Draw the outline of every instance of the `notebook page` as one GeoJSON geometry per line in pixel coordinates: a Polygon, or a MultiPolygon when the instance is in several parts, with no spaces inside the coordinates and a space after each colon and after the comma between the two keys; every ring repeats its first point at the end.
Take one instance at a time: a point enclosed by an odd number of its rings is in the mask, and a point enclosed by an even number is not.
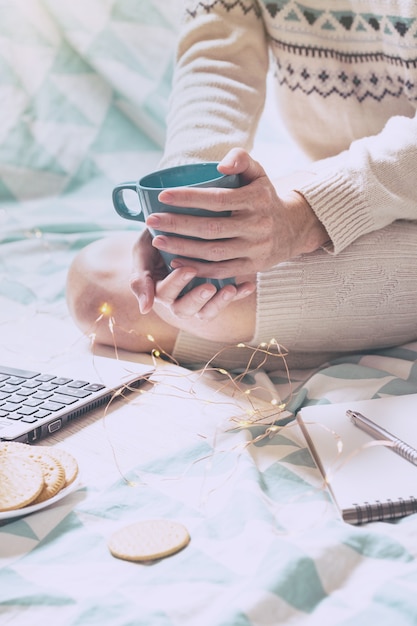
{"type": "Polygon", "coordinates": [[[326,475],[333,496],[341,510],[377,501],[417,498],[417,467],[401,457],[379,442],[374,443],[371,437],[352,424],[346,414],[347,409],[359,411],[417,449],[417,394],[409,395],[328,405],[318,405],[302,409],[298,417],[298,421],[303,431],[310,440],[311,450],[322,473],[326,475]]]}

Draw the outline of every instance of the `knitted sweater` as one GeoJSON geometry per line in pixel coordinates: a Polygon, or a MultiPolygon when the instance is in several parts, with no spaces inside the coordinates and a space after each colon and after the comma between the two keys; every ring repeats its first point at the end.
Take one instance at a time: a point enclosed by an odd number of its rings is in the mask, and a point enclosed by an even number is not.
{"type": "Polygon", "coordinates": [[[337,0],[330,2],[326,0],[186,0],[170,108],[164,166],[198,160],[220,160],[231,147],[240,146],[251,149],[258,122],[264,106],[268,67],[273,72],[280,114],[293,137],[313,161],[296,187],[305,197],[329,234],[333,252],[337,254],[362,235],[375,231],[399,219],[417,220],[417,187],[415,180],[417,169],[417,4],[410,0],[337,0]]]}
{"type": "MultiPolygon", "coordinates": [[[[303,255],[257,275],[256,333],[249,343],[255,347],[272,339],[289,349],[288,365],[292,368],[316,366],[333,357],[360,350],[397,345],[417,338],[417,186],[414,181],[417,173],[417,3],[407,0],[202,0],[185,0],[184,20],[179,41],[164,160],[165,166],[191,161],[221,159],[231,147],[242,146],[250,151],[265,100],[267,71],[273,74],[279,113],[291,135],[311,159],[311,165],[292,178],[328,231],[332,244],[325,250],[303,255]]],[[[253,367],[259,361],[268,369],[277,367],[276,358],[265,364],[263,355],[208,340],[180,331],[173,354],[183,364],[208,362],[227,368],[246,367],[250,358],[253,367]]],[[[280,179],[280,163],[270,178],[280,179]]]]}

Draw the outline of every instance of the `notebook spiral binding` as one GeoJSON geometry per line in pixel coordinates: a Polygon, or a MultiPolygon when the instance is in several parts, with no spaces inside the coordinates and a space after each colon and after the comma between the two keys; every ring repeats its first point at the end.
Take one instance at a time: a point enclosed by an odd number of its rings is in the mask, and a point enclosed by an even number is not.
{"type": "Polygon", "coordinates": [[[401,518],[417,512],[417,498],[411,497],[408,499],[388,500],[384,502],[376,501],[372,503],[366,502],[359,504],[353,504],[351,508],[343,510],[343,520],[349,523],[358,525],[370,522],[391,520],[401,518]]]}

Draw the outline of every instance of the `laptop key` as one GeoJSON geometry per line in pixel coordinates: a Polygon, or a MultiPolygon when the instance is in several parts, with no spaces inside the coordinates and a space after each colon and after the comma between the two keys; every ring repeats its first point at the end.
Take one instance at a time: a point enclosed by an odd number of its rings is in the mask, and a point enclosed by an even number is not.
{"type": "Polygon", "coordinates": [[[37,407],[25,406],[21,406],[16,412],[22,415],[32,415],[37,411],[37,407]]]}
{"type": "Polygon", "coordinates": [[[59,385],[65,385],[72,382],[72,379],[68,378],[60,377],[59,378],[55,378],[53,381],[54,384],[59,385]]]}
{"type": "Polygon", "coordinates": [[[28,378],[33,378],[39,375],[40,373],[38,372],[5,366],[1,365],[0,368],[0,373],[3,374],[11,376],[18,376],[20,377],[30,379],[28,378]]]}
{"type": "Polygon", "coordinates": [[[45,383],[47,384],[43,384],[38,388],[42,391],[55,391],[58,387],[58,386],[52,383],[45,383]]]}
{"type": "Polygon", "coordinates": [[[72,396],[55,393],[50,399],[50,401],[57,402],[61,403],[65,405],[70,405],[76,402],[78,398],[72,397],[72,396]]]}
{"type": "Polygon", "coordinates": [[[95,392],[99,391],[104,388],[104,385],[97,383],[92,383],[85,387],[85,389],[90,391],[95,392]]]}
{"type": "Polygon", "coordinates": [[[65,406],[66,405],[54,402],[47,400],[42,406],[43,409],[50,411],[55,412],[60,410],[64,408],[65,406]]]}
{"type": "Polygon", "coordinates": [[[52,413],[42,408],[40,409],[36,410],[38,411],[33,415],[38,419],[42,419],[49,416],[52,413]]]}
{"type": "Polygon", "coordinates": [[[10,413],[15,412],[18,407],[18,405],[12,403],[6,402],[1,406],[1,407],[3,411],[10,413]]]}
{"type": "Polygon", "coordinates": [[[36,423],[38,420],[39,419],[33,416],[23,416],[21,420],[19,421],[26,423],[33,424],[31,423],[36,423]]]}
{"type": "Polygon", "coordinates": [[[43,399],[39,399],[32,397],[27,399],[26,398],[23,402],[23,405],[30,407],[37,407],[40,405],[41,405],[44,400],[43,399]]]}
{"type": "Polygon", "coordinates": [[[38,374],[36,378],[37,381],[42,382],[48,382],[57,377],[53,375],[43,374],[38,374]]]}
{"type": "Polygon", "coordinates": [[[26,388],[33,389],[37,388],[41,386],[42,382],[38,380],[27,380],[23,383],[22,384],[22,388],[26,388]]]}
{"type": "Polygon", "coordinates": [[[90,396],[88,395],[92,395],[92,391],[87,391],[84,389],[79,389],[67,387],[62,387],[60,388],[59,389],[59,393],[77,398],[84,398],[90,396]]]}

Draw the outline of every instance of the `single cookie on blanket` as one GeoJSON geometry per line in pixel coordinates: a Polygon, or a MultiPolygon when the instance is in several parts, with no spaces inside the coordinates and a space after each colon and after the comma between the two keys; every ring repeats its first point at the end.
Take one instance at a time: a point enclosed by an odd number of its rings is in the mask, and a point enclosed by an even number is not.
{"type": "Polygon", "coordinates": [[[190,540],[190,536],[186,528],[180,523],[164,519],[157,520],[149,520],[137,522],[115,531],[108,541],[108,547],[112,555],[123,560],[136,561],[151,561],[172,555],[187,546],[190,540]]]}

